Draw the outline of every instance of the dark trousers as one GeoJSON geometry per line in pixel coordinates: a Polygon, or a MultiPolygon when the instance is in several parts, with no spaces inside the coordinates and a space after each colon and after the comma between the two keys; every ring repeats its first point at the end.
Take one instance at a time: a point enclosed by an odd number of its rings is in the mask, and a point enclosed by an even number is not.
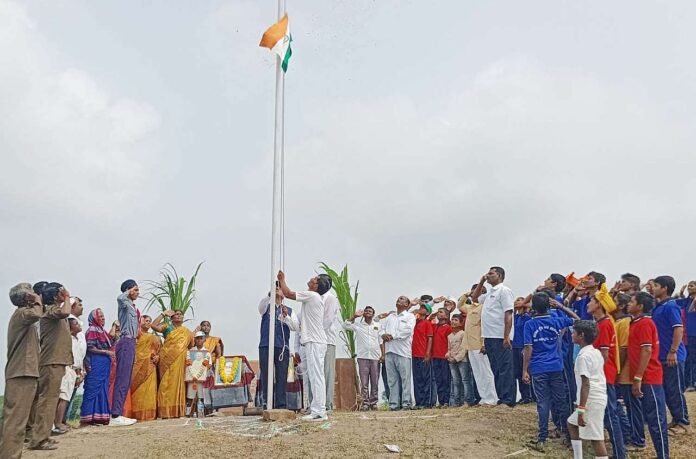
{"type": "Polygon", "coordinates": [[[658,459],[669,459],[668,428],[666,416],[665,394],[662,385],[642,384],[643,398],[637,398],[631,394],[629,408],[629,416],[631,420],[633,434],[632,443],[638,446],[645,446],[645,440],[644,423],[648,423],[648,428],[658,459]]]}
{"type": "Polygon", "coordinates": [[[688,336],[687,354],[687,358],[685,366],[685,384],[687,388],[691,387],[696,388],[696,336],[688,336]]]}
{"type": "Polygon", "coordinates": [[[423,358],[413,357],[412,360],[412,367],[413,379],[415,402],[416,406],[423,407],[432,407],[432,365],[430,361],[426,363],[423,358]]]}
{"type": "Polygon", "coordinates": [[[496,391],[500,402],[510,406],[514,406],[516,402],[516,386],[513,374],[512,348],[508,349],[504,348],[502,338],[484,338],[484,343],[486,351],[494,377],[496,391]]]}
{"type": "MultiPolygon", "coordinates": [[[[548,438],[548,424],[551,410],[558,413],[559,419],[566,419],[570,416],[567,409],[563,375],[562,371],[557,372],[545,373],[532,376],[532,384],[537,400],[538,428],[538,442],[545,442],[548,438]]],[[[559,429],[567,434],[567,427],[561,424],[559,429]]]]}
{"type": "Polygon", "coordinates": [[[435,384],[437,397],[440,406],[449,404],[451,383],[450,374],[449,363],[447,359],[433,358],[431,363],[433,380],[435,384]]]}
{"type": "Polygon", "coordinates": [[[628,384],[617,384],[615,385],[617,396],[617,404],[619,421],[621,425],[624,442],[627,445],[632,443],[633,434],[630,419],[628,415],[628,405],[630,404],[631,388],[632,386],[628,384]]]}
{"type": "Polygon", "coordinates": [[[607,384],[607,403],[604,418],[604,425],[608,432],[613,451],[613,459],[625,459],[626,453],[624,443],[623,433],[618,413],[617,391],[615,385],[611,384],[607,384]]]}
{"type": "Polygon", "coordinates": [[[685,366],[685,362],[677,362],[677,366],[668,366],[666,362],[662,362],[663,374],[663,384],[665,395],[666,404],[670,412],[673,422],[685,425],[690,425],[689,421],[688,408],[685,400],[684,393],[686,388],[684,372],[685,366]]]}
{"type": "Polygon", "coordinates": [[[523,364],[523,348],[513,348],[513,366],[514,376],[517,382],[521,396],[521,401],[527,402],[533,400],[531,385],[524,382],[522,378],[523,364]]]}
{"type": "MultiPolygon", "coordinates": [[[[287,378],[290,353],[288,349],[283,352],[283,348],[274,347],[274,376],[273,409],[285,409],[287,406],[287,378]]],[[[268,394],[267,390],[268,372],[268,347],[259,347],[259,363],[261,375],[262,397],[261,403],[265,408],[268,394]]]]}
{"type": "Polygon", "coordinates": [[[117,343],[115,348],[116,368],[114,383],[111,413],[112,417],[122,416],[123,412],[123,407],[131,384],[132,372],[135,359],[136,339],[127,337],[121,337],[117,343]]]}
{"type": "MultiPolygon", "coordinates": [[[[573,360],[574,346],[569,343],[567,352],[564,357],[563,355],[564,375],[569,397],[568,402],[570,412],[572,413],[576,402],[577,388],[574,371],[574,358],[573,360]]],[[[567,333],[571,332],[569,328],[566,332],[567,333]]]]}

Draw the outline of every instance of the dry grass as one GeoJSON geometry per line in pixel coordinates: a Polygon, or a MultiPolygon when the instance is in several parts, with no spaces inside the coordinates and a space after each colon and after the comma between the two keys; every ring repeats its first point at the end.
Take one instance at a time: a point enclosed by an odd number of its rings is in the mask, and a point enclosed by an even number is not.
{"type": "MultiPolygon", "coordinates": [[[[50,453],[25,451],[26,458],[105,457],[122,456],[152,458],[177,457],[206,457],[221,458],[253,456],[271,458],[337,457],[366,458],[398,456],[387,451],[383,444],[396,444],[401,447],[401,457],[448,457],[486,459],[499,458],[525,449],[524,443],[536,436],[536,412],[534,406],[523,406],[512,409],[502,406],[493,408],[465,408],[404,412],[334,413],[329,423],[303,423],[299,421],[267,423],[253,417],[214,417],[203,420],[199,427],[194,420],[184,419],[143,423],[130,427],[97,427],[76,430],[60,437],[60,450],[50,453]]],[[[696,458],[696,444],[691,437],[670,438],[671,458],[696,458]]],[[[569,458],[570,451],[563,448],[557,440],[552,440],[546,454],[526,450],[513,458],[569,458]]],[[[692,414],[696,411],[696,394],[690,392],[687,397],[692,414]]],[[[652,458],[652,450],[649,446],[644,454],[629,456],[633,458],[652,458]]],[[[585,457],[592,457],[588,449],[585,457]]]]}

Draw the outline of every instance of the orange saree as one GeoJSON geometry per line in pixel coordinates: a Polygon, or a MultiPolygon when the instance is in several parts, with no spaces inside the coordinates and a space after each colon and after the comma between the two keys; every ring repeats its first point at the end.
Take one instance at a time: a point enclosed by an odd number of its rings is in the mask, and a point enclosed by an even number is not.
{"type": "Polygon", "coordinates": [[[177,418],[185,415],[186,397],[186,386],[184,381],[185,365],[189,349],[193,344],[193,335],[191,331],[181,325],[168,334],[160,350],[159,370],[160,384],[157,393],[157,411],[160,418],[177,418]]]}
{"type": "Polygon", "coordinates": [[[147,421],[157,419],[157,369],[156,365],[152,363],[152,357],[159,354],[161,343],[159,337],[152,334],[144,333],[137,340],[135,361],[132,374],[131,389],[132,416],[139,421],[147,421]]]}

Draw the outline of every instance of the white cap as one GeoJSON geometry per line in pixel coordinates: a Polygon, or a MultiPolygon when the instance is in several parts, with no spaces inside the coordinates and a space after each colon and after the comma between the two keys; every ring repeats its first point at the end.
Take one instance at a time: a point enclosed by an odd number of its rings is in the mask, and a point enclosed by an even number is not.
{"type": "Polygon", "coordinates": [[[195,333],[194,338],[202,337],[206,337],[206,334],[204,332],[200,331],[199,331],[195,333]]]}

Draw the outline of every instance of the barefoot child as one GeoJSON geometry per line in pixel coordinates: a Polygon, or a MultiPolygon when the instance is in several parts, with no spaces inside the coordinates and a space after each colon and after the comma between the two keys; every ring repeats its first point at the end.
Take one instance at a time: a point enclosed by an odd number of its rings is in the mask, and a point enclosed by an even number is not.
{"type": "Polygon", "coordinates": [[[607,402],[606,381],[604,370],[604,359],[600,351],[591,345],[599,333],[596,323],[589,321],[576,321],[573,327],[572,339],[574,343],[581,347],[575,362],[575,373],[578,390],[577,398],[578,406],[568,419],[567,423],[572,445],[574,459],[583,459],[582,440],[590,440],[593,446],[596,459],[607,459],[607,452],[604,440],[604,416],[607,402]]]}

